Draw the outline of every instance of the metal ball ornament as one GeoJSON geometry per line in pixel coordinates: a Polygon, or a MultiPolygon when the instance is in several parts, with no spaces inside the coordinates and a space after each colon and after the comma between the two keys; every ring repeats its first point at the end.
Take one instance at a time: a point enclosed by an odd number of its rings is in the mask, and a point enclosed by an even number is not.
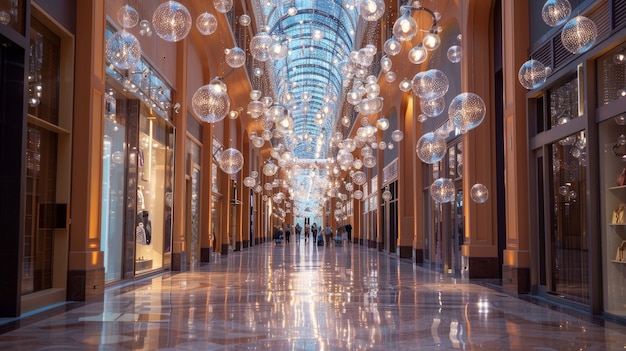
{"type": "Polygon", "coordinates": [[[139,41],[131,34],[125,31],[120,31],[115,33],[107,40],[106,47],[106,57],[109,62],[117,68],[124,70],[134,67],[139,61],[141,57],[141,49],[139,41]]]}
{"type": "Polygon", "coordinates": [[[230,148],[225,150],[220,153],[219,164],[221,170],[228,174],[234,174],[240,171],[243,166],[244,162],[244,158],[242,154],[238,149],[230,148]]]}
{"type": "Polygon", "coordinates": [[[174,42],[180,41],[189,34],[192,24],[192,19],[190,14],[186,7],[180,3],[175,1],[167,1],[158,6],[153,15],[152,22],[153,27],[158,36],[165,41],[174,42]]]}
{"type": "Polygon", "coordinates": [[[470,194],[473,201],[477,203],[483,203],[487,201],[489,196],[489,192],[486,186],[482,184],[478,183],[472,186],[470,194]]]}
{"type": "Polygon", "coordinates": [[[209,35],[215,32],[217,27],[217,20],[214,15],[207,12],[205,12],[197,17],[196,22],[196,27],[199,32],[203,35],[209,35]]]}
{"type": "Polygon", "coordinates": [[[439,178],[432,183],[430,187],[430,192],[431,196],[435,202],[440,203],[446,203],[454,201],[456,191],[453,180],[446,178],[439,178]]]}

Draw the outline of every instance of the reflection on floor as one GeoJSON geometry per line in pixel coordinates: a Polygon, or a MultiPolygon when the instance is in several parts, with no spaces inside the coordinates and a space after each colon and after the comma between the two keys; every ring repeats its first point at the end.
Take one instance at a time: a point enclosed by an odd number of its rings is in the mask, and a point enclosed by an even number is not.
{"type": "Polygon", "coordinates": [[[415,266],[410,262],[355,245],[320,247],[302,242],[277,246],[267,243],[225,256],[195,272],[167,273],[137,282],[108,288],[103,302],[83,304],[0,335],[0,350],[342,350],[624,350],[626,346],[626,328],[553,310],[479,285],[466,282],[415,266]]]}

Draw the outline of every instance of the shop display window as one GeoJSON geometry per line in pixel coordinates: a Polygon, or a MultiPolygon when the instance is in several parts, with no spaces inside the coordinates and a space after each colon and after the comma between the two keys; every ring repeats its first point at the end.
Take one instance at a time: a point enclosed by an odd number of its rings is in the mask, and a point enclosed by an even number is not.
{"type": "Polygon", "coordinates": [[[597,92],[598,105],[606,105],[612,102],[626,97],[626,43],[597,59],[597,83],[598,87],[597,92]]]}
{"type": "Polygon", "coordinates": [[[589,265],[587,221],[587,189],[586,168],[587,164],[586,147],[586,133],[583,131],[567,136],[548,146],[551,153],[552,172],[550,173],[551,225],[549,244],[549,249],[551,279],[548,288],[549,292],[573,301],[584,304],[589,304],[589,265]]]}
{"type": "Polygon", "coordinates": [[[600,220],[602,229],[603,266],[604,290],[604,310],[609,313],[617,315],[626,316],[626,291],[624,287],[626,282],[626,168],[626,113],[600,123],[599,131],[600,149],[600,178],[602,191],[601,214],[600,220]]]}

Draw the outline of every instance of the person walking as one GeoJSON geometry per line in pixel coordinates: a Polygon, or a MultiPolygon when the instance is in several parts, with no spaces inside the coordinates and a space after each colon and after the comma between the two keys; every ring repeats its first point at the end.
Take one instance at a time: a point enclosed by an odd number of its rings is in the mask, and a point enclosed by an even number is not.
{"type": "Polygon", "coordinates": [[[289,243],[290,241],[291,230],[291,226],[289,222],[288,224],[287,222],[285,232],[285,237],[286,243],[289,243]]]}
{"type": "Polygon", "coordinates": [[[332,242],[332,230],[329,224],[327,224],[324,231],[325,243],[326,246],[330,246],[331,240],[332,242]]]}
{"type": "Polygon", "coordinates": [[[352,243],[352,227],[350,223],[348,223],[347,225],[346,223],[345,229],[347,233],[347,239],[348,243],[352,243]]]}
{"type": "Polygon", "coordinates": [[[305,223],[304,228],[305,243],[307,243],[310,235],[310,227],[308,223],[305,223]]]}
{"type": "Polygon", "coordinates": [[[317,243],[317,239],[318,229],[316,224],[315,221],[311,227],[311,230],[313,238],[313,243],[315,244],[317,243]]]}

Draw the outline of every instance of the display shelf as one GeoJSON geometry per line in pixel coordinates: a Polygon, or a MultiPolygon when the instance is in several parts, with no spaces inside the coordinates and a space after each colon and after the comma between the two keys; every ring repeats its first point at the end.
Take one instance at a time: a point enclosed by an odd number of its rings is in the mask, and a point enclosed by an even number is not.
{"type": "Polygon", "coordinates": [[[624,226],[626,226],[626,224],[618,224],[610,223],[609,226],[619,227],[624,226]]]}
{"type": "Polygon", "coordinates": [[[610,262],[621,264],[626,264],[626,262],[624,261],[614,260],[610,260],[610,262]]]}
{"type": "Polygon", "coordinates": [[[623,186],[614,186],[607,188],[610,190],[615,190],[626,189],[626,185],[621,185],[623,186]]]}

